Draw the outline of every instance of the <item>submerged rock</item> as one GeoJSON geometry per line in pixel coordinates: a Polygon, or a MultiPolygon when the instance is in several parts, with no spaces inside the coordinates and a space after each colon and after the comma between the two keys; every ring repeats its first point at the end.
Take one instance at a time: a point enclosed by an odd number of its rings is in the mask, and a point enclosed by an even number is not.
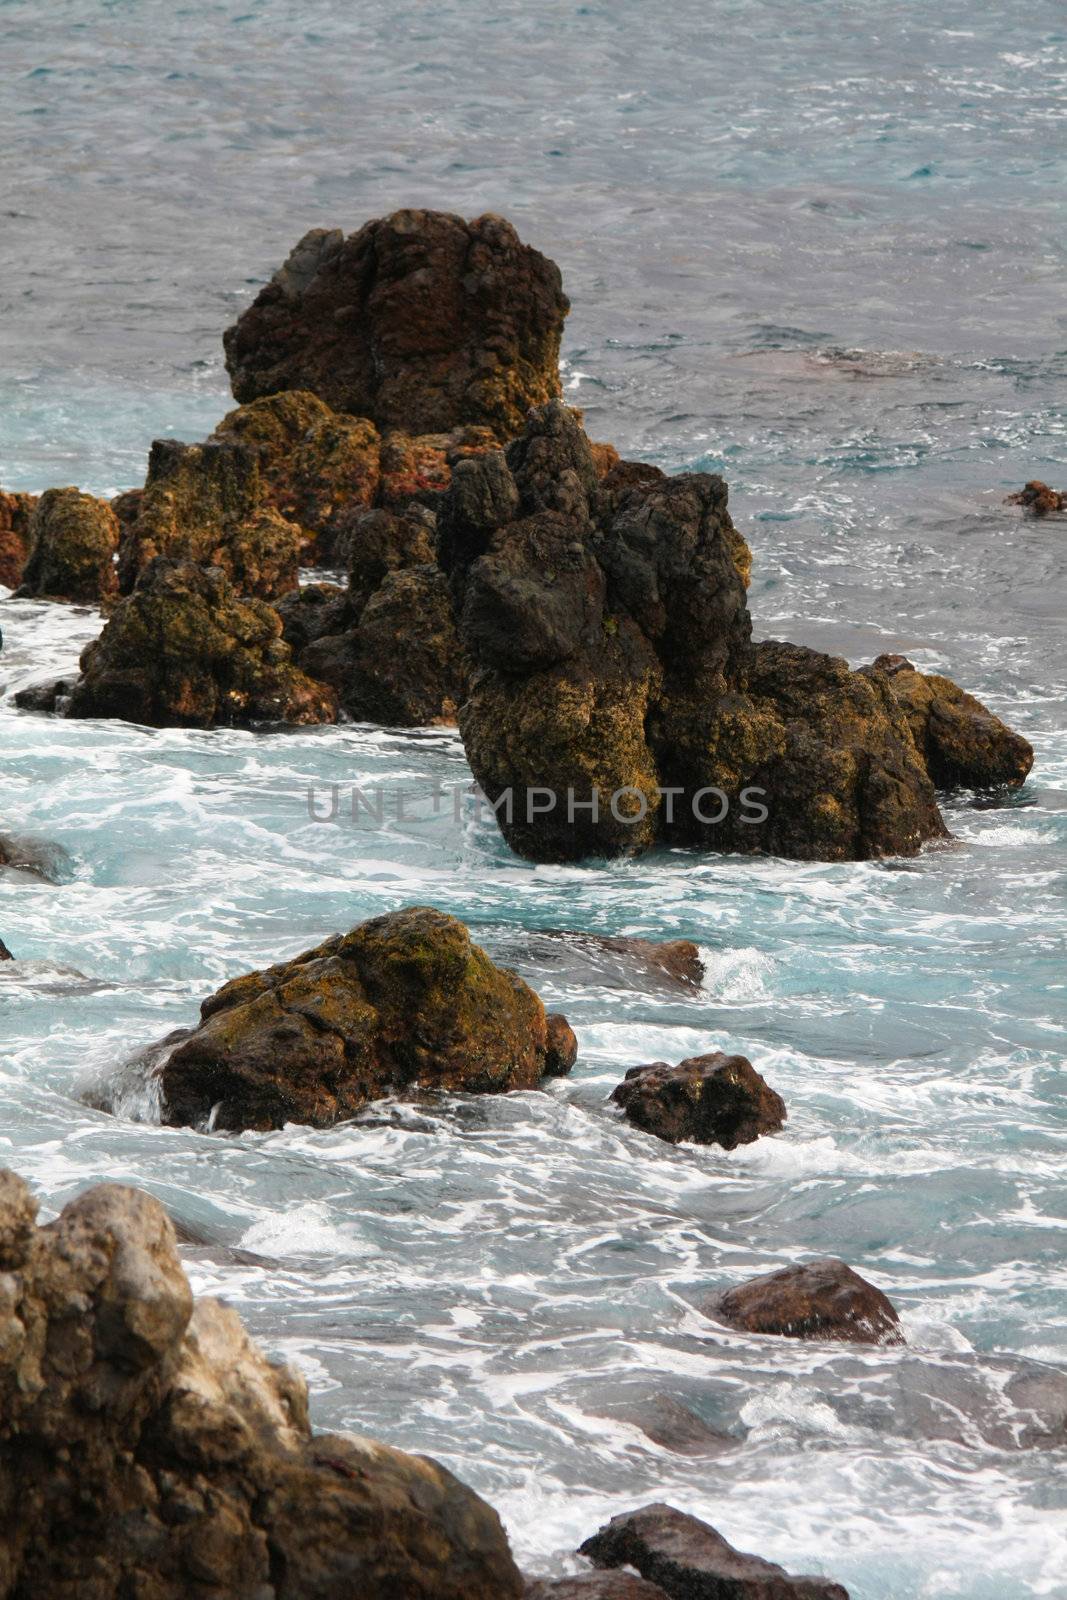
{"type": "Polygon", "coordinates": [[[707,1301],[706,1314],[740,1331],[805,1339],[822,1339],[858,1343],[900,1344],[904,1342],[896,1310],[884,1294],[841,1261],[834,1258],[825,1258],[777,1271],[733,1288],[707,1301]]]}
{"type": "Polygon", "coordinates": [[[710,1458],[738,1448],[738,1439],[713,1428],[685,1404],[669,1394],[653,1392],[623,1399],[603,1409],[600,1414],[613,1420],[627,1423],[638,1429],[654,1444],[675,1454],[696,1458],[710,1458]]]}
{"type": "Polygon", "coordinates": [[[352,1594],[405,1596],[405,1600],[519,1600],[524,1588],[496,1513],[437,1463],[353,1434],[313,1434],[309,1423],[307,1385],[293,1369],[267,1362],[232,1309],[211,1298],[195,1301],[179,1261],[173,1226],[159,1202],[136,1190],[106,1183],[77,1197],[46,1227],[35,1226],[36,1204],[16,1174],[0,1171],[0,1499],[0,1568],[5,1592],[46,1600],[129,1600],[237,1600],[284,1595],[287,1600],[347,1600],[352,1594]]]}
{"type": "Polygon", "coordinates": [[[980,789],[1021,786],[1033,765],[1034,753],[1031,745],[978,701],[945,676],[919,672],[905,656],[884,653],[861,671],[868,676],[883,675],[906,716],[915,745],[934,785],[941,789],[963,787],[980,789]]]}
{"type": "Polygon", "coordinates": [[[53,842],[29,837],[0,834],[0,867],[23,872],[53,884],[58,884],[70,875],[72,868],[71,857],[62,846],[53,842]]]}
{"type": "Polygon", "coordinates": [[[353,1115],[370,1101],[391,1093],[410,1097],[432,1089],[495,1093],[535,1087],[545,1075],[568,1070],[570,1043],[532,990],[512,971],[495,967],[458,920],[432,908],[416,907],[374,918],[285,963],[235,979],[202,1005],[200,1025],[172,1049],[159,1070],[165,1123],[196,1126],[208,1120],[219,1129],[269,1129],[290,1121],[326,1127],[353,1115]]]}
{"type": "Polygon", "coordinates": [[[613,1572],[593,1572],[556,1580],[535,1580],[527,1583],[524,1600],[667,1600],[665,1590],[636,1575],[613,1572]]]}
{"type": "Polygon", "coordinates": [[[513,930],[506,935],[506,948],[509,958],[528,969],[564,970],[567,983],[622,988],[669,988],[692,992],[699,988],[704,978],[704,964],[698,946],[688,939],[661,941],[629,936],[607,936],[578,930],[535,929],[513,930]]]}
{"type": "Polygon", "coordinates": [[[1022,490],[1008,496],[1008,503],[1019,504],[1036,516],[1042,516],[1067,511],[1067,494],[1055,490],[1040,480],[1030,480],[1022,490]]]}
{"type": "Polygon", "coordinates": [[[223,440],[191,445],[168,439],[155,441],[150,450],[148,473],[136,520],[124,531],[120,547],[119,577],[122,593],[130,593],[149,564],[158,557],[222,568],[238,593],[270,600],[297,586],[300,550],[305,538],[300,528],[280,515],[265,497],[255,450],[247,445],[223,440]]]}
{"type": "Polygon", "coordinates": [[[734,1549],[713,1527],[666,1504],[655,1504],[613,1518],[581,1547],[581,1553],[602,1568],[632,1567],[647,1580],[659,1585],[669,1600],[848,1600],[847,1590],[827,1578],[793,1576],[777,1565],[734,1549]]]}
{"type": "Polygon", "coordinates": [[[116,718],[148,725],[186,727],[245,726],[259,722],[318,723],[336,720],[336,701],[329,687],[311,681],[291,664],[289,647],[281,640],[282,623],[276,611],[260,599],[239,600],[222,570],[159,559],[144,570],[133,593],[117,604],[100,637],[89,645],[81,656],[81,675],[72,689],[68,716],[116,718]]]}
{"type": "Polygon", "coordinates": [[[38,497],[21,493],[6,493],[0,489],[0,585],[12,589],[19,585],[30,547],[30,524],[38,497]]]}
{"type": "Polygon", "coordinates": [[[634,1125],[671,1143],[686,1141],[719,1145],[729,1150],[756,1140],[760,1135],[779,1131],[786,1120],[786,1104],[744,1057],[715,1052],[673,1064],[658,1062],[631,1068],[611,1096],[634,1125]]]}
{"type": "Polygon", "coordinates": [[[119,523],[109,503],[70,487],[47,490],[37,502],[28,525],[29,549],[17,598],[46,598],[94,604],[114,593],[117,587],[114,559],[119,543],[119,523]]]}
{"type": "Polygon", "coordinates": [[[313,229],[298,243],[283,266],[224,337],[227,366],[236,400],[246,404],[283,390],[310,390],[334,409],[370,419],[381,432],[396,429],[413,434],[447,433],[464,425],[486,426],[500,439],[519,432],[527,410],[559,394],[558,347],[568,306],[556,265],[520,241],[511,224],[490,214],[468,223],[458,216],[425,210],[403,210],[368,223],[346,239],[340,230],[313,229]]]}

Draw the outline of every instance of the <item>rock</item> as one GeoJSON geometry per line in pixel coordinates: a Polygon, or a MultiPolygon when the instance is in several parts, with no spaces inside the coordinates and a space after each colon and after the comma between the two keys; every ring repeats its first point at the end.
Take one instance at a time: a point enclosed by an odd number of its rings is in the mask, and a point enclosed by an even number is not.
{"type": "Polygon", "coordinates": [[[780,1131],[787,1116],[784,1101],[772,1090],[746,1057],[716,1052],[684,1060],[674,1067],[663,1061],[631,1068],[611,1096],[634,1125],[671,1143],[686,1141],[719,1145],[729,1150],[754,1141],[762,1134],[780,1131]]]}
{"type": "Polygon", "coordinates": [[[403,570],[436,564],[433,518],[424,511],[414,508],[402,515],[382,509],[346,515],[339,523],[337,538],[338,553],[343,553],[347,563],[349,602],[355,618],[359,617],[367,603],[389,575],[403,570]]]}
{"type": "Polygon", "coordinates": [[[269,600],[297,587],[299,554],[305,538],[299,526],[284,519],[265,497],[255,450],[251,446],[227,441],[190,445],[169,439],[155,441],[151,447],[147,478],[138,518],[124,533],[120,547],[119,578],[122,593],[130,594],[144,569],[158,557],[222,568],[238,593],[269,600]]]}
{"type": "Polygon", "coordinates": [[[290,646],[295,658],[311,643],[325,635],[343,632],[350,627],[353,619],[347,591],[339,585],[328,583],[312,583],[291,591],[274,606],[282,620],[284,641],[290,646]]]}
{"type": "Polygon", "coordinates": [[[548,1076],[563,1076],[569,1073],[576,1062],[579,1048],[576,1035],[565,1017],[557,1012],[547,1015],[548,1039],[545,1071],[548,1076]]]}
{"type": "Polygon", "coordinates": [[[834,1258],[823,1258],[768,1274],[721,1293],[707,1303],[706,1314],[740,1331],[808,1339],[822,1339],[856,1343],[903,1344],[898,1314],[886,1296],[843,1262],[834,1258]]]}
{"type": "Polygon", "coordinates": [[[133,488],[120,493],[111,499],[110,505],[118,521],[121,532],[125,532],[135,524],[141,514],[144,498],[144,488],[133,488]]]}
{"type": "Polygon", "coordinates": [[[633,1566],[644,1578],[659,1585],[670,1600],[848,1600],[847,1591],[833,1581],[818,1577],[793,1577],[777,1564],[737,1551],[711,1526],[666,1504],[653,1504],[631,1513],[616,1516],[581,1546],[581,1552],[599,1567],[633,1566]]]}
{"type": "Polygon", "coordinates": [[[1036,516],[1043,516],[1067,510],[1067,494],[1053,490],[1046,484],[1038,480],[1031,480],[1019,491],[1007,497],[1008,503],[1019,504],[1036,516]]]}
{"type": "Polygon", "coordinates": [[[50,679],[36,683],[16,692],[12,698],[15,705],[22,710],[50,714],[54,714],[63,710],[63,702],[68,701],[76,680],[72,679],[50,679]]]}
{"type": "Polygon", "coordinates": [[[489,428],[501,440],[520,431],[527,410],[559,394],[558,348],[568,306],[556,265],[520,241],[510,223],[489,214],[468,223],[456,215],[420,210],[403,210],[368,223],[346,239],[339,230],[312,229],[223,339],[234,396],[243,404],[288,389],[310,390],[336,410],[371,419],[382,433],[396,429],[412,434],[447,433],[466,424],[489,428]]]}
{"type": "MultiPolygon", "coordinates": [[[[10,951],[2,939],[0,939],[0,961],[12,961],[15,959],[10,951]]],[[[2,864],[2,852],[3,848],[2,843],[0,843],[0,864],[2,864]]]]}
{"type": "Polygon", "coordinates": [[[302,670],[333,688],[344,711],[354,719],[399,727],[455,723],[465,686],[465,671],[445,577],[435,566],[429,565],[390,573],[365,605],[356,625],[343,635],[323,635],[308,645],[298,658],[302,670]]]}
{"type": "Polygon", "coordinates": [[[157,559],[143,572],[133,593],[116,605],[100,637],[89,645],[81,656],[81,676],[72,689],[69,716],[119,718],[147,725],[187,727],[244,726],[262,722],[315,723],[334,721],[337,709],[332,690],[309,679],[292,665],[278,614],[262,600],[239,600],[222,570],[157,559]]]}
{"type": "Polygon", "coordinates": [[[626,1399],[602,1410],[601,1414],[610,1419],[627,1423],[641,1431],[654,1444],[675,1454],[695,1458],[707,1458],[735,1450],[739,1443],[737,1439],[710,1426],[686,1405],[670,1395],[654,1392],[643,1396],[626,1399]]]}
{"type": "Polygon", "coordinates": [[[284,519],[300,525],[315,543],[314,554],[319,561],[332,555],[334,523],[349,508],[366,509],[375,503],[381,475],[381,439],[375,426],[365,418],[338,414],[308,390],[293,390],[265,397],[231,411],[217,427],[212,439],[241,443],[254,450],[265,499],[284,519]]]}
{"type": "Polygon", "coordinates": [[[1028,742],[947,677],[919,672],[906,657],[885,653],[860,671],[871,676],[883,674],[907,719],[916,748],[934,785],[940,789],[965,788],[982,789],[1021,786],[1032,766],[1035,753],[1028,742]]]}
{"type": "Polygon", "coordinates": [[[117,585],[114,558],[119,542],[119,523],[109,504],[72,487],[47,490],[38,501],[29,522],[29,552],[17,598],[47,598],[95,604],[115,592],[117,585]]]}
{"type": "Polygon", "coordinates": [[[287,1600],[344,1600],[353,1594],[405,1596],[405,1600],[519,1600],[524,1588],[495,1512],[436,1463],[352,1434],[314,1434],[309,1426],[307,1384],[293,1369],[267,1362],[232,1309],[211,1298],[195,1302],[178,1258],[173,1226],[159,1202],[136,1190],[106,1183],[78,1196],[46,1228],[35,1227],[36,1207],[20,1178],[0,1172],[0,1504],[0,1568],[5,1592],[42,1599],[249,1600],[284,1595],[287,1600]]]}
{"type": "Polygon", "coordinates": [[[19,585],[30,547],[30,525],[38,497],[20,493],[6,493],[0,489],[0,585],[14,590],[19,585]]]}
{"type": "Polygon", "coordinates": [[[374,918],[288,962],[235,979],[203,1004],[200,1025],[171,1051],[159,1069],[165,1123],[198,1126],[210,1117],[214,1129],[273,1129],[289,1121],[326,1127],[352,1116],[370,1101],[390,1093],[409,1098],[433,1089],[491,1093],[535,1087],[545,1074],[566,1070],[560,1052],[566,1042],[534,992],[510,970],[495,967],[459,921],[431,908],[416,907],[374,918]]]}
{"type": "Polygon", "coordinates": [[[0,867],[24,872],[51,884],[58,884],[70,876],[72,868],[71,857],[62,846],[53,842],[20,836],[0,835],[0,867]]]}
{"type": "Polygon", "coordinates": [[[697,945],[689,940],[659,941],[637,937],[599,935],[578,930],[534,929],[509,931],[504,937],[508,959],[525,968],[552,970],[554,975],[561,973],[567,983],[614,988],[649,988],[649,984],[692,992],[702,984],[705,967],[697,945]]]}
{"type": "Polygon", "coordinates": [[[611,1572],[594,1572],[557,1580],[535,1580],[527,1583],[524,1600],[667,1600],[664,1590],[640,1577],[631,1574],[611,1572]]]}

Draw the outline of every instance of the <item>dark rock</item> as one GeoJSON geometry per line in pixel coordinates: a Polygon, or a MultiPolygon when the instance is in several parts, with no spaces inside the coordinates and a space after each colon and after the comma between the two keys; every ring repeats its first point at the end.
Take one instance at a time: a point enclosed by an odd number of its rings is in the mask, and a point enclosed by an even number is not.
{"type": "Polygon", "coordinates": [[[297,659],[307,646],[323,636],[343,632],[351,626],[353,618],[347,590],[330,582],[305,585],[284,595],[275,608],[282,620],[282,636],[297,659]]]}
{"type": "Polygon", "coordinates": [[[1034,753],[1029,743],[948,678],[920,672],[902,655],[883,654],[861,672],[885,677],[906,718],[916,747],[935,786],[942,789],[962,787],[981,789],[1021,786],[1033,765],[1034,753]]]}
{"type": "Polygon", "coordinates": [[[0,835],[0,867],[23,872],[53,884],[58,884],[70,876],[72,867],[71,858],[64,848],[54,842],[20,836],[0,835]]]}
{"type": "Polygon", "coordinates": [[[417,907],[377,917],[289,962],[235,979],[203,1004],[201,1025],[175,1047],[160,1068],[165,1121],[172,1125],[199,1125],[211,1116],[213,1128],[232,1129],[279,1127],[290,1121],[325,1127],[350,1117],[372,1100],[391,1093],[411,1098],[431,1089],[491,1093],[535,1087],[548,1071],[560,1071],[561,1026],[550,1022],[537,995],[511,971],[495,967],[460,922],[434,909],[417,907]]]}
{"type": "Polygon", "coordinates": [[[398,571],[435,564],[435,544],[433,518],[417,507],[407,513],[399,514],[382,509],[352,513],[341,519],[337,532],[337,549],[347,562],[349,604],[356,619],[387,577],[398,571]]]}
{"type": "Polygon", "coordinates": [[[331,689],[311,681],[291,664],[289,650],[280,637],[282,622],[275,610],[260,599],[239,600],[222,570],[158,559],[144,570],[132,595],[117,604],[100,637],[86,648],[81,657],[81,675],[72,691],[69,716],[119,718],[147,725],[188,727],[245,726],[260,722],[318,723],[336,720],[336,703],[331,689]]]}
{"type": "Polygon", "coordinates": [[[47,598],[95,604],[113,594],[118,584],[113,560],[119,544],[119,523],[109,504],[72,487],[47,490],[39,499],[30,518],[28,532],[30,548],[17,598],[47,598]]]}
{"type": "Polygon", "coordinates": [[[234,395],[243,404],[288,389],[310,390],[336,410],[371,419],[380,431],[401,430],[411,434],[447,433],[463,425],[487,426],[502,440],[520,431],[527,410],[559,394],[558,356],[563,321],[568,309],[557,266],[520,241],[510,223],[489,214],[469,223],[445,213],[407,209],[368,223],[346,239],[339,230],[314,229],[300,241],[285,264],[223,338],[234,395]]]}
{"type": "Polygon", "coordinates": [[[110,504],[119,524],[120,530],[124,532],[135,524],[139,517],[143,506],[144,492],[143,488],[134,488],[122,492],[111,499],[110,504]]]}
{"type": "Polygon", "coordinates": [[[822,1339],[858,1343],[900,1344],[904,1342],[896,1310],[884,1294],[838,1259],[825,1258],[777,1271],[732,1288],[707,1302],[706,1313],[715,1319],[741,1331],[806,1339],[822,1339]]]}
{"type": "MultiPolygon", "coordinates": [[[[15,959],[1,938],[0,941],[0,961],[11,961],[15,959]]],[[[0,859],[2,856],[3,847],[2,842],[0,842],[0,859]]],[[[0,864],[3,864],[1,859],[0,864]]]]}
{"type": "Polygon", "coordinates": [[[1067,494],[1053,490],[1046,484],[1039,480],[1031,480],[1019,491],[1007,497],[1008,503],[1019,504],[1036,516],[1042,516],[1067,511],[1067,494]]]}
{"type": "Polygon", "coordinates": [[[222,568],[238,593],[272,600],[297,586],[299,557],[305,537],[300,527],[282,517],[266,496],[254,447],[225,440],[191,445],[168,439],[153,442],[138,518],[123,533],[118,561],[121,592],[129,594],[148,565],[158,557],[222,568]]]}
{"type": "Polygon", "coordinates": [[[715,1052],[685,1060],[674,1066],[661,1062],[631,1068],[611,1096],[635,1125],[672,1143],[687,1141],[719,1145],[729,1150],[754,1141],[762,1134],[779,1131],[787,1117],[784,1101],[772,1090],[746,1057],[715,1052]]]}
{"type": "Polygon", "coordinates": [[[48,714],[54,714],[62,710],[62,702],[70,697],[76,679],[46,680],[17,691],[13,697],[13,702],[19,709],[48,714]]]}
{"type": "Polygon", "coordinates": [[[670,1395],[654,1392],[643,1396],[626,1399],[603,1409],[602,1415],[638,1428],[653,1443],[678,1455],[696,1458],[717,1456],[737,1448],[739,1440],[712,1427],[683,1403],[670,1395]]]}
{"type": "Polygon", "coordinates": [[[581,1552],[600,1567],[633,1566],[644,1578],[659,1585],[670,1600],[848,1600],[847,1590],[830,1580],[818,1577],[793,1577],[777,1564],[737,1551],[709,1525],[666,1504],[654,1504],[614,1518],[581,1546],[581,1552]]]}
{"type": "Polygon", "coordinates": [[[505,936],[507,959],[526,968],[564,970],[567,983],[623,988],[669,987],[691,992],[701,985],[705,970],[698,946],[689,940],[657,941],[638,937],[598,935],[575,929],[510,930],[505,936]]]}
{"type": "Polygon", "coordinates": [[[287,1600],[339,1600],[352,1594],[404,1596],[404,1600],[519,1600],[524,1588],[496,1513],[438,1464],[356,1435],[312,1434],[305,1381],[290,1368],[266,1362],[233,1310],[210,1298],[195,1301],[177,1255],[174,1229],[159,1202],[134,1189],[104,1184],[75,1198],[48,1227],[35,1227],[36,1207],[20,1178],[0,1172],[0,1466],[0,1566],[5,1592],[42,1599],[244,1600],[283,1593],[287,1600]]]}
{"type": "Polygon", "coordinates": [[[664,1590],[640,1577],[631,1574],[612,1572],[594,1572],[557,1580],[535,1580],[527,1583],[524,1600],[667,1600],[664,1590]]]}
{"type": "Polygon", "coordinates": [[[19,493],[6,493],[0,489],[0,585],[12,589],[19,585],[30,547],[30,525],[37,500],[35,496],[19,493]]]}
{"type": "Polygon", "coordinates": [[[563,1076],[569,1073],[577,1060],[578,1050],[578,1040],[564,1015],[557,1013],[551,1013],[547,1015],[548,1038],[545,1072],[549,1076],[563,1076]]]}

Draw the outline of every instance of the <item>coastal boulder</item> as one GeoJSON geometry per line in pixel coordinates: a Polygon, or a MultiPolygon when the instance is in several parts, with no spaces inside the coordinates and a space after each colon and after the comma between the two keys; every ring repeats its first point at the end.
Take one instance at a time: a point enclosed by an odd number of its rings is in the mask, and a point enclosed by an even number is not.
{"type": "Polygon", "coordinates": [[[743,1056],[714,1052],[670,1065],[663,1061],[631,1068],[611,1096],[634,1125],[675,1145],[683,1141],[719,1145],[728,1150],[753,1142],[763,1134],[780,1131],[786,1119],[785,1103],[743,1056]]]}
{"type": "Polygon", "coordinates": [[[739,1285],[707,1301],[706,1314],[740,1331],[805,1339],[821,1339],[856,1343],[903,1344],[898,1315],[887,1296],[838,1259],[824,1258],[777,1271],[739,1285]]]}
{"type": "Polygon", "coordinates": [[[862,672],[870,676],[883,675],[907,719],[915,745],[932,782],[938,789],[1020,787],[1032,767],[1034,756],[1032,745],[946,676],[919,672],[905,656],[884,653],[862,672]]]}
{"type": "Polygon", "coordinates": [[[119,543],[119,523],[109,503],[70,487],[47,490],[37,501],[28,524],[29,549],[17,598],[46,598],[94,604],[114,593],[117,587],[114,559],[119,543]]]}
{"type": "Polygon", "coordinates": [[[20,493],[6,493],[0,489],[0,585],[13,590],[19,585],[30,547],[30,524],[38,497],[20,493]]]}
{"type": "Polygon", "coordinates": [[[136,520],[122,534],[118,575],[123,594],[131,593],[145,567],[159,557],[221,568],[239,594],[272,600],[297,586],[299,557],[304,538],[301,528],[282,517],[264,495],[256,451],[250,445],[224,440],[191,445],[168,439],[155,441],[150,450],[148,473],[136,520]]]}
{"type": "Polygon", "coordinates": [[[335,410],[370,419],[382,433],[395,429],[413,435],[448,433],[460,426],[486,426],[500,440],[520,432],[527,409],[560,394],[558,363],[562,324],[569,308],[556,264],[521,242],[509,222],[489,214],[466,223],[460,216],[425,210],[404,210],[370,222],[346,238],[340,230],[312,229],[223,339],[235,399],[244,405],[283,390],[310,390],[335,410]]]}
{"type": "Polygon", "coordinates": [[[240,600],[222,570],[157,559],[144,570],[133,593],[117,604],[100,636],[81,654],[81,675],[71,690],[68,716],[118,718],[147,725],[186,727],[245,726],[259,722],[318,723],[336,720],[336,700],[329,687],[313,682],[292,665],[289,648],[281,639],[282,623],[276,611],[262,600],[240,600]]]}
{"type": "Polygon", "coordinates": [[[495,967],[458,920],[432,908],[414,907],[374,918],[288,962],[232,980],[202,1005],[200,1025],[174,1047],[162,1064],[160,1082],[165,1123],[197,1126],[211,1117],[213,1127],[227,1130],[276,1128],[290,1121],[323,1127],[351,1117],[369,1102],[390,1093],[410,1097],[434,1089],[492,1093],[535,1087],[545,1075],[565,1070],[560,1055],[562,1039],[535,993],[512,971],[495,967]]]}
{"type": "Polygon", "coordinates": [[[819,1577],[795,1577],[778,1565],[734,1549],[711,1525],[665,1504],[654,1504],[614,1517],[579,1548],[597,1566],[608,1568],[632,1567],[644,1578],[659,1586],[670,1600],[849,1600],[847,1591],[831,1580],[819,1577]]]}
{"type": "Polygon", "coordinates": [[[1067,511],[1067,494],[1055,490],[1041,480],[1031,480],[1019,491],[1008,497],[1008,503],[1018,504],[1033,515],[1039,517],[1067,511]]]}
{"type": "Polygon", "coordinates": [[[275,1595],[290,1600],[346,1600],[355,1594],[422,1600],[520,1600],[524,1589],[496,1513],[437,1463],[357,1435],[314,1433],[309,1424],[307,1386],[296,1370],[266,1361],[232,1309],[211,1298],[195,1301],[178,1257],[174,1227],[158,1201],[135,1189],[105,1183],[76,1197],[45,1227],[36,1227],[36,1204],[17,1175],[0,1171],[0,1577],[4,1593],[42,1600],[130,1600],[244,1600],[275,1595]]]}

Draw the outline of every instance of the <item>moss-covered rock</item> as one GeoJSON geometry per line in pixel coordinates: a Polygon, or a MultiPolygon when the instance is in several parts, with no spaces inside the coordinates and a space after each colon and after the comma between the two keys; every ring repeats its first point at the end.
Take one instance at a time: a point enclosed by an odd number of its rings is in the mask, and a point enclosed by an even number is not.
{"type": "Polygon", "coordinates": [[[81,657],[81,675],[71,693],[69,716],[118,718],[148,725],[192,727],[247,725],[260,722],[318,723],[336,719],[336,698],[326,685],[314,683],[292,665],[289,647],[281,640],[282,624],[277,612],[263,601],[239,599],[222,570],[156,559],[142,574],[132,595],[117,603],[100,637],[88,646],[81,657]]]}
{"type": "Polygon", "coordinates": [[[495,967],[458,920],[432,908],[416,907],[374,918],[286,963],[234,979],[203,1004],[200,1025],[172,1049],[159,1070],[165,1121],[177,1125],[198,1125],[211,1116],[212,1126],[225,1129],[270,1129],[291,1121],[325,1127],[351,1116],[376,1097],[442,1090],[494,1093],[535,1087],[545,1075],[567,1069],[560,1052],[568,1042],[551,1025],[539,997],[512,971],[495,967]]]}
{"type": "Polygon", "coordinates": [[[190,445],[172,440],[157,440],[152,445],[146,482],[136,520],[123,532],[118,571],[122,593],[130,593],[146,566],[158,557],[221,567],[239,593],[269,600],[297,586],[299,556],[305,538],[299,526],[284,519],[265,497],[256,453],[250,446],[227,441],[190,445]]]}
{"type": "Polygon", "coordinates": [[[30,547],[30,524],[38,497],[20,493],[6,493],[0,489],[0,585],[12,589],[19,585],[30,547]]]}
{"type": "Polygon", "coordinates": [[[883,676],[907,719],[918,752],[934,785],[942,790],[962,787],[978,789],[1015,788],[1022,784],[1033,765],[1034,753],[1030,744],[973,697],[945,676],[921,673],[902,655],[884,654],[862,672],[869,676],[883,676]]]}
{"type": "Polygon", "coordinates": [[[506,220],[488,214],[468,223],[454,214],[405,209],[370,222],[346,239],[340,230],[312,229],[223,339],[234,396],[244,404],[284,390],[310,390],[336,410],[371,419],[383,433],[394,428],[413,434],[446,433],[465,425],[487,427],[501,440],[520,432],[527,410],[559,394],[559,342],[568,306],[556,265],[523,243],[506,220]]]}
{"type": "Polygon", "coordinates": [[[40,597],[95,604],[115,592],[117,585],[114,559],[119,543],[119,523],[109,503],[70,487],[46,490],[34,506],[28,529],[30,548],[22,575],[19,597],[40,597]]]}

